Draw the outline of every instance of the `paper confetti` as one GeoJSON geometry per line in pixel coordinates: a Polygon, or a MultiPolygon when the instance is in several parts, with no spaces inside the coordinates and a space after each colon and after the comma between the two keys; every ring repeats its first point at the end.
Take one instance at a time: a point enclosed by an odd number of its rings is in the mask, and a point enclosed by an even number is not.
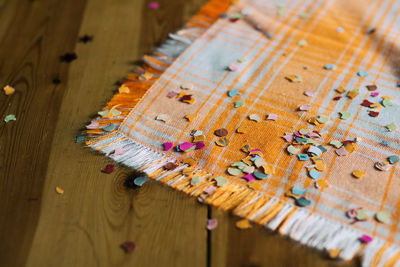
{"type": "Polygon", "coordinates": [[[216,219],[209,219],[208,218],[207,223],[206,229],[211,231],[211,230],[215,229],[218,225],[218,220],[216,219]]]}
{"type": "Polygon", "coordinates": [[[8,96],[14,94],[15,90],[14,88],[8,85],[7,84],[4,88],[3,86],[4,93],[8,96]]]}
{"type": "Polygon", "coordinates": [[[7,123],[11,121],[16,121],[16,118],[14,114],[8,114],[10,115],[6,115],[4,119],[5,122],[7,123]]]}
{"type": "Polygon", "coordinates": [[[240,220],[236,222],[236,227],[240,229],[247,229],[251,227],[251,226],[248,220],[246,219],[242,219],[244,220],[240,220]]]}

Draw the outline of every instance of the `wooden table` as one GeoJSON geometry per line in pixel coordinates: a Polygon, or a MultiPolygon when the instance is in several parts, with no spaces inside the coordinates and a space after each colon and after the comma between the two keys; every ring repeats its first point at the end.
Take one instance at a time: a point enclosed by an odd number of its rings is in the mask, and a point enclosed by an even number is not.
{"type": "Polygon", "coordinates": [[[144,54],[163,42],[169,32],[176,31],[206,0],[162,0],[158,10],[150,10],[145,0],[0,0],[0,86],[10,84],[16,88],[16,93],[10,97],[0,93],[1,112],[0,147],[0,241],[0,266],[236,266],[353,266],[356,262],[336,262],[325,259],[323,254],[257,227],[239,231],[233,226],[237,218],[200,204],[195,200],[152,181],[146,184],[139,190],[127,191],[122,184],[130,171],[121,167],[110,176],[99,171],[108,163],[106,158],[74,142],[75,137],[112,95],[116,88],[115,82],[127,74],[144,54]],[[132,254],[126,255],[119,246],[126,240],[137,243],[137,250],[132,254]],[[60,62],[59,56],[67,52],[77,52],[78,59],[69,64],[60,62]],[[205,226],[208,217],[217,218],[220,224],[217,229],[207,233],[205,226]],[[95,40],[86,44],[77,42],[79,35],[92,34],[95,40]],[[17,121],[5,124],[2,119],[9,113],[16,114],[17,121]],[[56,185],[65,190],[62,196],[55,192],[56,185]],[[61,83],[53,84],[53,78],[59,78],[61,83]]]}

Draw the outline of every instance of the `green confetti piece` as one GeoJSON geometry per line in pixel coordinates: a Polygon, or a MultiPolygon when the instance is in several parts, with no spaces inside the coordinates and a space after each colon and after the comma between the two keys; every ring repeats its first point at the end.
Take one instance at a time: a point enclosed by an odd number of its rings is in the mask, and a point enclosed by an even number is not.
{"type": "Polygon", "coordinates": [[[239,161],[240,162],[235,162],[231,164],[232,167],[236,167],[240,169],[241,170],[247,166],[248,165],[243,162],[239,161]]]}
{"type": "Polygon", "coordinates": [[[221,176],[217,176],[219,177],[215,177],[214,180],[217,182],[217,186],[222,186],[226,184],[228,180],[225,178],[221,176]]]}
{"type": "Polygon", "coordinates": [[[398,126],[397,128],[397,125],[393,122],[387,125],[386,126],[387,129],[392,132],[397,130],[398,126]]]}
{"type": "Polygon", "coordinates": [[[244,105],[244,101],[240,100],[238,101],[234,101],[234,107],[237,108],[238,108],[244,105]]]}
{"type": "Polygon", "coordinates": [[[341,116],[342,121],[343,120],[346,120],[350,118],[352,114],[351,113],[346,111],[341,111],[343,112],[339,112],[341,116]]]}
{"type": "Polygon", "coordinates": [[[236,168],[228,168],[227,171],[230,175],[234,176],[238,176],[243,174],[241,170],[236,168]]]}
{"type": "Polygon", "coordinates": [[[306,154],[299,154],[297,155],[300,161],[305,161],[309,160],[309,156],[306,154]]]}
{"type": "Polygon", "coordinates": [[[329,119],[330,118],[324,115],[318,115],[317,117],[317,121],[322,124],[326,123],[326,121],[327,123],[329,119]]]}
{"type": "Polygon", "coordinates": [[[386,211],[379,211],[381,212],[377,212],[375,216],[376,220],[379,222],[386,224],[390,223],[391,216],[390,212],[386,211]]]}
{"type": "Polygon", "coordinates": [[[194,176],[193,178],[192,176],[191,182],[190,182],[192,186],[195,186],[200,183],[204,181],[203,180],[202,178],[198,176],[194,176]]]}
{"type": "Polygon", "coordinates": [[[381,102],[384,107],[388,107],[393,106],[393,104],[391,100],[392,99],[387,98],[383,100],[381,101],[383,102],[381,102]]]}
{"type": "Polygon", "coordinates": [[[328,143],[336,148],[339,148],[343,145],[341,141],[335,140],[333,140],[328,143]]]}
{"type": "Polygon", "coordinates": [[[109,110],[105,110],[103,111],[99,111],[98,114],[103,117],[108,115],[109,114],[109,110]]]}
{"type": "Polygon", "coordinates": [[[7,124],[9,121],[16,121],[16,118],[14,114],[10,114],[6,116],[5,116],[4,120],[7,124]]]}
{"type": "Polygon", "coordinates": [[[395,155],[391,155],[393,156],[390,156],[387,158],[390,164],[392,164],[392,165],[398,162],[399,162],[400,159],[399,156],[395,155]]]}
{"type": "Polygon", "coordinates": [[[296,198],[295,202],[298,206],[303,207],[309,206],[311,205],[311,201],[304,197],[301,197],[297,199],[296,198]]]}
{"type": "Polygon", "coordinates": [[[292,145],[289,145],[287,149],[288,153],[291,155],[298,154],[300,150],[301,149],[296,148],[292,145]]]}

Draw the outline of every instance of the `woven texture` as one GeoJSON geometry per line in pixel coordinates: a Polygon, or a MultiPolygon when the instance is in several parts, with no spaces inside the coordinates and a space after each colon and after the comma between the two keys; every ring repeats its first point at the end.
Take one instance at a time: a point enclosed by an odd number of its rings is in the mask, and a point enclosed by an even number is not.
{"type": "MultiPolygon", "coordinates": [[[[360,250],[365,249],[365,264],[394,263],[399,257],[400,232],[398,228],[400,201],[400,169],[395,163],[388,171],[379,171],[374,166],[376,162],[384,162],[388,156],[400,154],[400,134],[397,130],[389,131],[386,126],[392,123],[400,125],[399,89],[396,85],[399,74],[400,53],[398,45],[400,13],[400,2],[393,0],[324,1],[320,0],[286,1],[278,10],[272,1],[242,0],[229,8],[227,18],[217,20],[210,28],[190,45],[175,61],[171,60],[163,68],[163,72],[137,104],[138,95],[122,101],[117,99],[108,103],[108,108],[122,103],[123,121],[117,131],[88,143],[94,148],[109,153],[120,145],[139,144],[124,156],[113,158],[126,165],[146,169],[150,176],[186,193],[198,196],[209,186],[215,183],[211,177],[222,176],[228,179],[228,185],[218,188],[216,193],[205,201],[226,210],[233,209],[234,213],[270,227],[312,246],[328,249],[338,248],[343,250],[342,258],[350,258],[360,250]],[[320,144],[326,145],[333,140],[352,140],[358,137],[357,150],[343,157],[339,156],[332,147],[322,155],[326,168],[319,179],[327,182],[328,186],[316,188],[305,167],[312,161],[299,161],[297,156],[287,154],[287,143],[281,136],[306,128],[321,132],[320,144]],[[252,188],[244,178],[229,175],[226,171],[230,164],[241,160],[246,156],[240,149],[247,144],[262,151],[266,163],[275,168],[275,173],[260,181],[261,188],[252,188]],[[204,177],[204,183],[194,186],[189,183],[193,175],[184,175],[177,171],[171,172],[162,168],[166,161],[182,161],[190,156],[197,162],[197,175],[204,177]],[[164,152],[162,144],[166,142],[180,143],[192,141],[192,129],[202,130],[205,137],[205,148],[188,152],[164,152]],[[382,224],[372,219],[351,224],[346,211],[362,206],[372,216],[383,209],[392,213],[390,224],[382,224]],[[305,208],[294,207],[293,200],[284,195],[295,185],[308,189],[307,198],[311,200],[311,205],[305,208]],[[369,116],[368,108],[361,105],[364,99],[376,103],[382,96],[390,96],[394,105],[380,108],[378,117],[369,116]],[[166,96],[171,91],[182,92],[181,84],[192,84],[191,94],[196,101],[190,104],[166,96]],[[217,146],[214,131],[226,127],[228,144],[224,147],[217,146]],[[332,100],[339,95],[335,90],[342,86],[348,90],[358,89],[358,95],[354,99],[344,96],[338,100],[332,100]],[[150,161],[129,164],[129,157],[142,152],[146,155],[148,148],[150,161]],[[330,120],[320,125],[309,124],[309,120],[318,115],[326,115],[330,120]],[[374,237],[374,241],[365,247],[358,240],[362,233],[374,237]],[[380,97],[372,98],[366,85],[376,84],[380,97]],[[331,240],[319,240],[318,231],[328,231],[327,224],[337,229],[322,238],[331,240]],[[245,9],[245,18],[233,22],[229,16],[245,9]],[[352,172],[358,169],[367,173],[362,179],[352,178],[352,172]],[[236,71],[227,70],[236,60],[245,58],[236,71]],[[155,119],[159,114],[167,114],[171,119],[166,123],[155,119]],[[291,82],[286,78],[292,75],[302,76],[302,82],[291,82]],[[261,118],[260,123],[248,119],[250,114],[258,114],[261,118]],[[351,114],[350,119],[342,120],[339,113],[345,111],[351,114]],[[264,119],[270,113],[279,115],[277,121],[264,119]],[[298,110],[299,105],[312,105],[308,112],[298,110]],[[240,93],[232,98],[226,94],[234,88],[240,93]],[[245,134],[236,133],[239,126],[249,129],[245,134]],[[244,101],[243,107],[235,108],[234,101],[244,101]],[[327,64],[335,64],[333,71],[323,67],[327,64]],[[184,118],[188,114],[194,114],[192,122],[184,118]],[[316,91],[312,96],[305,96],[304,91],[316,91]],[[347,232],[353,240],[347,240],[344,236],[347,232]],[[367,34],[371,28],[377,29],[374,33],[367,34]],[[298,43],[303,40],[307,42],[303,47],[298,43]],[[307,12],[308,17],[299,15],[307,12]]],[[[105,121],[119,123],[121,119],[105,121]]],[[[128,87],[132,81],[124,81],[128,87]]]]}

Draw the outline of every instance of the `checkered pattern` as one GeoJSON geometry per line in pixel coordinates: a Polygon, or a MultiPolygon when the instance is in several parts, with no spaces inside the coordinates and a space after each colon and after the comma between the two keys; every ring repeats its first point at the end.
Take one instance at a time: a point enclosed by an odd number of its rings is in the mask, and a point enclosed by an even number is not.
{"type": "Polygon", "coordinates": [[[229,19],[220,19],[212,26],[174,61],[148,91],[122,123],[118,132],[136,142],[162,153],[162,143],[170,141],[176,144],[191,140],[190,131],[194,129],[202,130],[206,136],[206,148],[184,154],[175,151],[168,154],[182,160],[189,156],[195,159],[204,171],[229,178],[231,183],[246,187],[246,180],[226,175],[226,169],[230,164],[245,157],[240,149],[245,143],[263,151],[265,160],[275,166],[276,174],[262,182],[264,195],[290,202],[283,194],[296,184],[308,189],[307,197],[313,201],[308,209],[312,212],[349,226],[345,211],[362,206],[372,214],[382,210],[392,211],[393,217],[391,223],[386,225],[371,220],[350,225],[364,233],[395,244],[400,242],[399,222],[400,218],[400,172],[398,164],[385,173],[374,169],[374,162],[385,160],[389,155],[400,155],[400,135],[398,131],[390,132],[384,126],[393,122],[400,126],[400,89],[395,85],[400,74],[400,48],[397,44],[400,31],[400,2],[395,0],[326,0],[284,0],[284,10],[278,15],[273,1],[243,0],[230,8],[229,14],[245,9],[250,12],[252,23],[243,19],[232,23],[229,19]],[[285,153],[286,144],[282,137],[284,133],[312,127],[306,120],[318,114],[324,114],[330,118],[329,123],[314,128],[322,132],[323,145],[334,139],[339,140],[362,138],[357,151],[345,157],[338,157],[332,148],[322,156],[328,166],[321,177],[329,183],[328,187],[315,189],[304,168],[307,164],[285,153]],[[365,85],[376,84],[381,96],[385,95],[393,97],[394,106],[381,109],[378,118],[369,117],[367,108],[360,106],[363,99],[376,100],[370,97],[365,85]],[[197,101],[192,105],[165,96],[171,91],[180,92],[180,84],[193,83],[193,96],[197,101]],[[339,86],[359,90],[360,94],[353,100],[344,97],[338,101],[331,100],[338,94],[333,90],[339,86]],[[222,126],[228,130],[229,145],[225,147],[216,147],[214,131],[222,126]],[[247,58],[246,62],[240,63],[238,71],[232,72],[225,69],[239,58],[247,58]],[[368,173],[361,179],[352,179],[351,172],[360,168],[368,173]],[[302,75],[302,83],[291,83],[284,77],[294,74],[302,75]],[[254,29],[252,22],[266,29],[274,37],[270,40],[261,32],[254,29]],[[172,120],[166,124],[154,119],[158,114],[168,114],[172,120]],[[349,111],[353,116],[344,122],[338,115],[339,111],[349,111]],[[234,130],[243,125],[249,126],[250,132],[238,135],[234,130]],[[257,123],[247,119],[248,115],[256,113],[264,119],[257,123]],[[266,121],[265,116],[271,112],[279,115],[278,121],[266,121]],[[311,103],[311,110],[307,112],[297,111],[298,106],[311,103]],[[237,89],[241,95],[230,98],[226,93],[232,89],[237,89]],[[235,109],[233,105],[234,100],[244,100],[244,106],[235,109]],[[196,114],[195,119],[190,123],[183,117],[187,114],[196,114]],[[336,70],[327,70],[322,67],[326,64],[336,64],[336,70]],[[302,93],[308,90],[317,91],[313,97],[307,97],[302,93]],[[368,77],[357,77],[357,71],[368,71],[368,77]],[[296,45],[301,40],[306,40],[309,45],[302,47],[296,45]],[[370,28],[376,28],[375,34],[366,34],[370,28]],[[302,13],[310,14],[308,18],[298,17],[302,13]]]}

